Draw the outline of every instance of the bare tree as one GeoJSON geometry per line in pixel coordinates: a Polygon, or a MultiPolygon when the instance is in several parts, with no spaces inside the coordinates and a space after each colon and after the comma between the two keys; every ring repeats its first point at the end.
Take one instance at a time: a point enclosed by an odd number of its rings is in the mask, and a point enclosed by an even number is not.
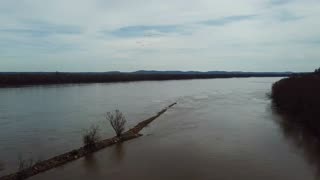
{"type": "Polygon", "coordinates": [[[107,115],[106,119],[109,121],[115,132],[117,136],[117,138],[118,136],[119,138],[125,129],[126,119],[124,115],[118,110],[113,111],[115,112],[108,112],[107,115]]]}
{"type": "Polygon", "coordinates": [[[26,174],[26,170],[30,168],[35,165],[35,161],[31,158],[27,159],[24,159],[23,156],[19,155],[18,158],[18,170],[16,175],[16,179],[18,180],[25,179],[27,177],[26,174]]]}
{"type": "Polygon", "coordinates": [[[88,148],[89,147],[93,147],[98,140],[100,139],[99,132],[99,127],[97,126],[92,125],[89,129],[85,130],[84,134],[83,135],[83,142],[84,146],[88,148]]]}
{"type": "Polygon", "coordinates": [[[35,163],[35,162],[32,158],[26,159],[25,159],[21,156],[19,156],[18,159],[18,172],[20,172],[24,170],[32,167],[35,163]]]}

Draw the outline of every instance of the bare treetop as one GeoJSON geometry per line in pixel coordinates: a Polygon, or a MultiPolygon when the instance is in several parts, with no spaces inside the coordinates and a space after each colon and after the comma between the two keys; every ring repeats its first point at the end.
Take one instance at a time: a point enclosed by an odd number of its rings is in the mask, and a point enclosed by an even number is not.
{"type": "Polygon", "coordinates": [[[106,119],[108,120],[116,133],[117,137],[118,136],[119,138],[125,129],[126,119],[124,115],[118,110],[113,111],[115,112],[108,112],[107,115],[106,119]]]}

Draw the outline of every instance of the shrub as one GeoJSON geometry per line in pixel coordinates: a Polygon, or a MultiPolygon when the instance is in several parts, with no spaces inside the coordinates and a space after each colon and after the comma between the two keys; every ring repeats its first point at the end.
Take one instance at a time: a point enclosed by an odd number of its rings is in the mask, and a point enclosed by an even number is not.
{"type": "Polygon", "coordinates": [[[35,162],[32,158],[26,159],[25,159],[21,156],[19,156],[18,159],[18,172],[20,172],[24,170],[32,167],[35,163],[35,162]]]}
{"type": "Polygon", "coordinates": [[[18,159],[18,172],[17,170],[16,178],[17,180],[21,180],[27,178],[26,170],[33,167],[36,163],[32,158],[26,159],[25,159],[21,156],[19,156],[18,159]]]}
{"type": "Polygon", "coordinates": [[[123,132],[125,129],[126,119],[124,115],[118,110],[113,111],[115,112],[108,112],[107,115],[106,119],[109,121],[117,136],[118,137],[120,137],[123,132]]]}
{"type": "Polygon", "coordinates": [[[99,132],[99,127],[97,126],[91,126],[89,129],[85,130],[84,134],[83,135],[83,142],[84,146],[88,148],[88,147],[92,147],[96,145],[94,144],[100,139],[99,132]]]}

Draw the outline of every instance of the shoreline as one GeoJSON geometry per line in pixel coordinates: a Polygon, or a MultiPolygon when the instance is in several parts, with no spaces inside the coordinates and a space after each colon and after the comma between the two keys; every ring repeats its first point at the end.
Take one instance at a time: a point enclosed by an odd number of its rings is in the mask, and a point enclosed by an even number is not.
{"type": "Polygon", "coordinates": [[[5,74],[0,74],[0,88],[22,87],[48,85],[78,84],[103,83],[135,82],[142,81],[157,81],[180,80],[205,79],[235,78],[265,77],[288,77],[292,75],[288,73],[237,73],[215,74],[196,73],[194,74],[141,74],[123,73],[115,74],[93,73],[44,73],[40,74],[34,73],[27,73],[5,74]]]}
{"type": "Polygon", "coordinates": [[[309,75],[293,76],[288,78],[282,79],[274,83],[272,87],[271,94],[272,105],[275,111],[284,118],[287,122],[292,123],[297,123],[300,127],[308,129],[307,131],[311,132],[319,138],[320,136],[320,124],[318,120],[320,116],[320,110],[319,112],[320,102],[320,94],[319,96],[320,88],[320,74],[314,73],[309,75]]]}
{"type": "Polygon", "coordinates": [[[122,134],[121,137],[114,137],[102,140],[96,143],[94,147],[90,148],[81,147],[77,149],[72,150],[68,152],[54,157],[47,160],[42,161],[35,164],[31,167],[24,170],[0,177],[0,180],[19,180],[28,178],[49,170],[63,165],[78,159],[85,156],[93,153],[115,144],[124,142],[133,139],[137,138],[143,135],[138,133],[149,124],[163,114],[170,108],[177,104],[176,102],[166,107],[159,112],[155,115],[145,120],[140,122],[135,126],[122,134]]]}

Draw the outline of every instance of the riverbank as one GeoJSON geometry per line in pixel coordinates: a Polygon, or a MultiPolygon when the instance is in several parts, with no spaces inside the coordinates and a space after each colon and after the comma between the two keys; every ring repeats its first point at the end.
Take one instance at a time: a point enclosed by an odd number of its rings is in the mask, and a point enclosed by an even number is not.
{"type": "Polygon", "coordinates": [[[135,126],[124,133],[123,133],[121,137],[115,137],[103,140],[96,143],[94,147],[88,148],[83,147],[71,151],[66,153],[41,162],[37,163],[31,167],[30,167],[19,172],[14,173],[6,176],[0,177],[0,180],[17,180],[26,179],[37,174],[41,173],[60,166],[72,161],[76,160],[87,155],[98,151],[102,149],[118,143],[124,142],[141,136],[143,135],[138,133],[149,124],[160,116],[164,113],[170,108],[178,103],[173,103],[159,112],[155,115],[139,123],[135,126]]]}
{"type": "Polygon", "coordinates": [[[320,75],[315,73],[313,74],[294,76],[283,79],[273,84],[271,96],[275,109],[281,114],[288,117],[285,119],[290,119],[290,121],[301,124],[299,125],[307,128],[314,133],[320,136],[320,121],[319,123],[320,115],[320,109],[319,111],[320,103],[320,75]]]}
{"type": "Polygon", "coordinates": [[[14,87],[34,85],[66,84],[100,83],[123,82],[146,81],[176,80],[199,79],[229,78],[235,78],[258,77],[286,77],[291,75],[294,73],[284,72],[179,72],[166,72],[159,71],[155,72],[136,72],[128,73],[120,72],[114,73],[110,72],[102,73],[70,73],[62,72],[28,73],[0,73],[0,88],[9,87],[14,87]]]}

